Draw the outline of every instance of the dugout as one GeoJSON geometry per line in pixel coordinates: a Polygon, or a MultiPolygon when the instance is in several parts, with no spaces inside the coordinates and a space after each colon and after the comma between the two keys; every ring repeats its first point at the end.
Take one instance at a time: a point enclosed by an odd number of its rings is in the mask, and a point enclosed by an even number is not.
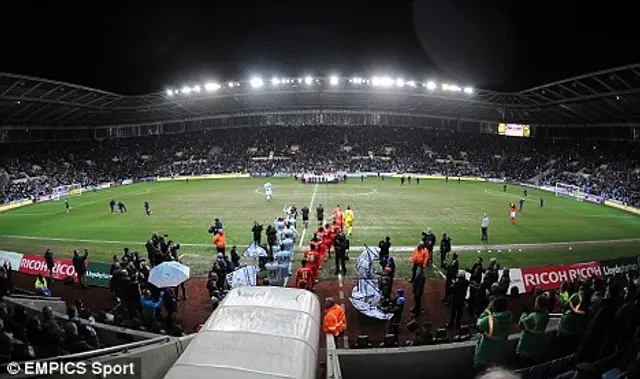
{"type": "Polygon", "coordinates": [[[310,379],[315,378],[321,323],[321,307],[316,295],[308,291],[289,288],[260,286],[262,287],[241,287],[232,290],[210,317],[166,375],[164,379],[196,379],[215,378],[236,379],[285,378],[310,379]]]}

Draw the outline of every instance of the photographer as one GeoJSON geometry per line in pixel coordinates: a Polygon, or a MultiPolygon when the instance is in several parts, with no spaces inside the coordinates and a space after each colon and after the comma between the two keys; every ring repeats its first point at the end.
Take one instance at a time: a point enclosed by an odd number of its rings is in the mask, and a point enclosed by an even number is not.
{"type": "Polygon", "coordinates": [[[208,230],[208,233],[216,235],[219,230],[223,229],[223,225],[220,219],[215,217],[214,222],[208,230]]]}
{"type": "Polygon", "coordinates": [[[253,242],[260,246],[261,243],[261,235],[263,230],[263,226],[256,221],[254,221],[254,224],[251,230],[253,235],[253,242]]]}

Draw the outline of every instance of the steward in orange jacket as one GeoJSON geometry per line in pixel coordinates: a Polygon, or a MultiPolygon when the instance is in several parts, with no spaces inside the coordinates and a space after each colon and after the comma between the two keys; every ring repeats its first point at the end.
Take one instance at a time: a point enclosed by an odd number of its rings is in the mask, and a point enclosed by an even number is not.
{"type": "Polygon", "coordinates": [[[412,274],[410,282],[414,281],[418,267],[426,268],[427,264],[429,260],[429,252],[424,243],[421,242],[414,250],[410,259],[412,265],[412,274]]]}
{"type": "Polygon", "coordinates": [[[323,321],[323,331],[326,333],[330,333],[337,337],[346,330],[346,318],[345,313],[343,308],[335,303],[334,298],[328,297],[325,301],[325,313],[323,321]]]}
{"type": "Polygon", "coordinates": [[[224,257],[225,256],[226,242],[225,235],[223,231],[224,230],[218,230],[213,239],[213,242],[216,247],[218,253],[222,253],[224,257]]]}

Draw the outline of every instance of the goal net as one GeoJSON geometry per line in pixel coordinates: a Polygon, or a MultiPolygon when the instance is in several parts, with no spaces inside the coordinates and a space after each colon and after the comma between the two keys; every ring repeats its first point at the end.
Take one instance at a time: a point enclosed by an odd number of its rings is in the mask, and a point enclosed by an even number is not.
{"type": "Polygon", "coordinates": [[[52,199],[57,201],[64,197],[73,196],[80,196],[83,191],[82,184],[72,184],[70,185],[66,185],[53,188],[52,195],[52,199]]]}
{"type": "Polygon", "coordinates": [[[583,201],[585,197],[585,193],[579,186],[563,183],[556,183],[555,188],[555,195],[558,196],[570,197],[579,201],[583,201]]]}

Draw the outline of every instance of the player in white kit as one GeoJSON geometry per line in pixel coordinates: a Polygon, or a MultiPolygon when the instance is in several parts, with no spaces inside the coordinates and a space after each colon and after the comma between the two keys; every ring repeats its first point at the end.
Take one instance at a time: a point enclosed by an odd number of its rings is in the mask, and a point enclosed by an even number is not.
{"type": "Polygon", "coordinates": [[[272,193],[272,186],[270,182],[268,182],[264,184],[264,186],[265,194],[268,201],[271,201],[272,193]]]}

